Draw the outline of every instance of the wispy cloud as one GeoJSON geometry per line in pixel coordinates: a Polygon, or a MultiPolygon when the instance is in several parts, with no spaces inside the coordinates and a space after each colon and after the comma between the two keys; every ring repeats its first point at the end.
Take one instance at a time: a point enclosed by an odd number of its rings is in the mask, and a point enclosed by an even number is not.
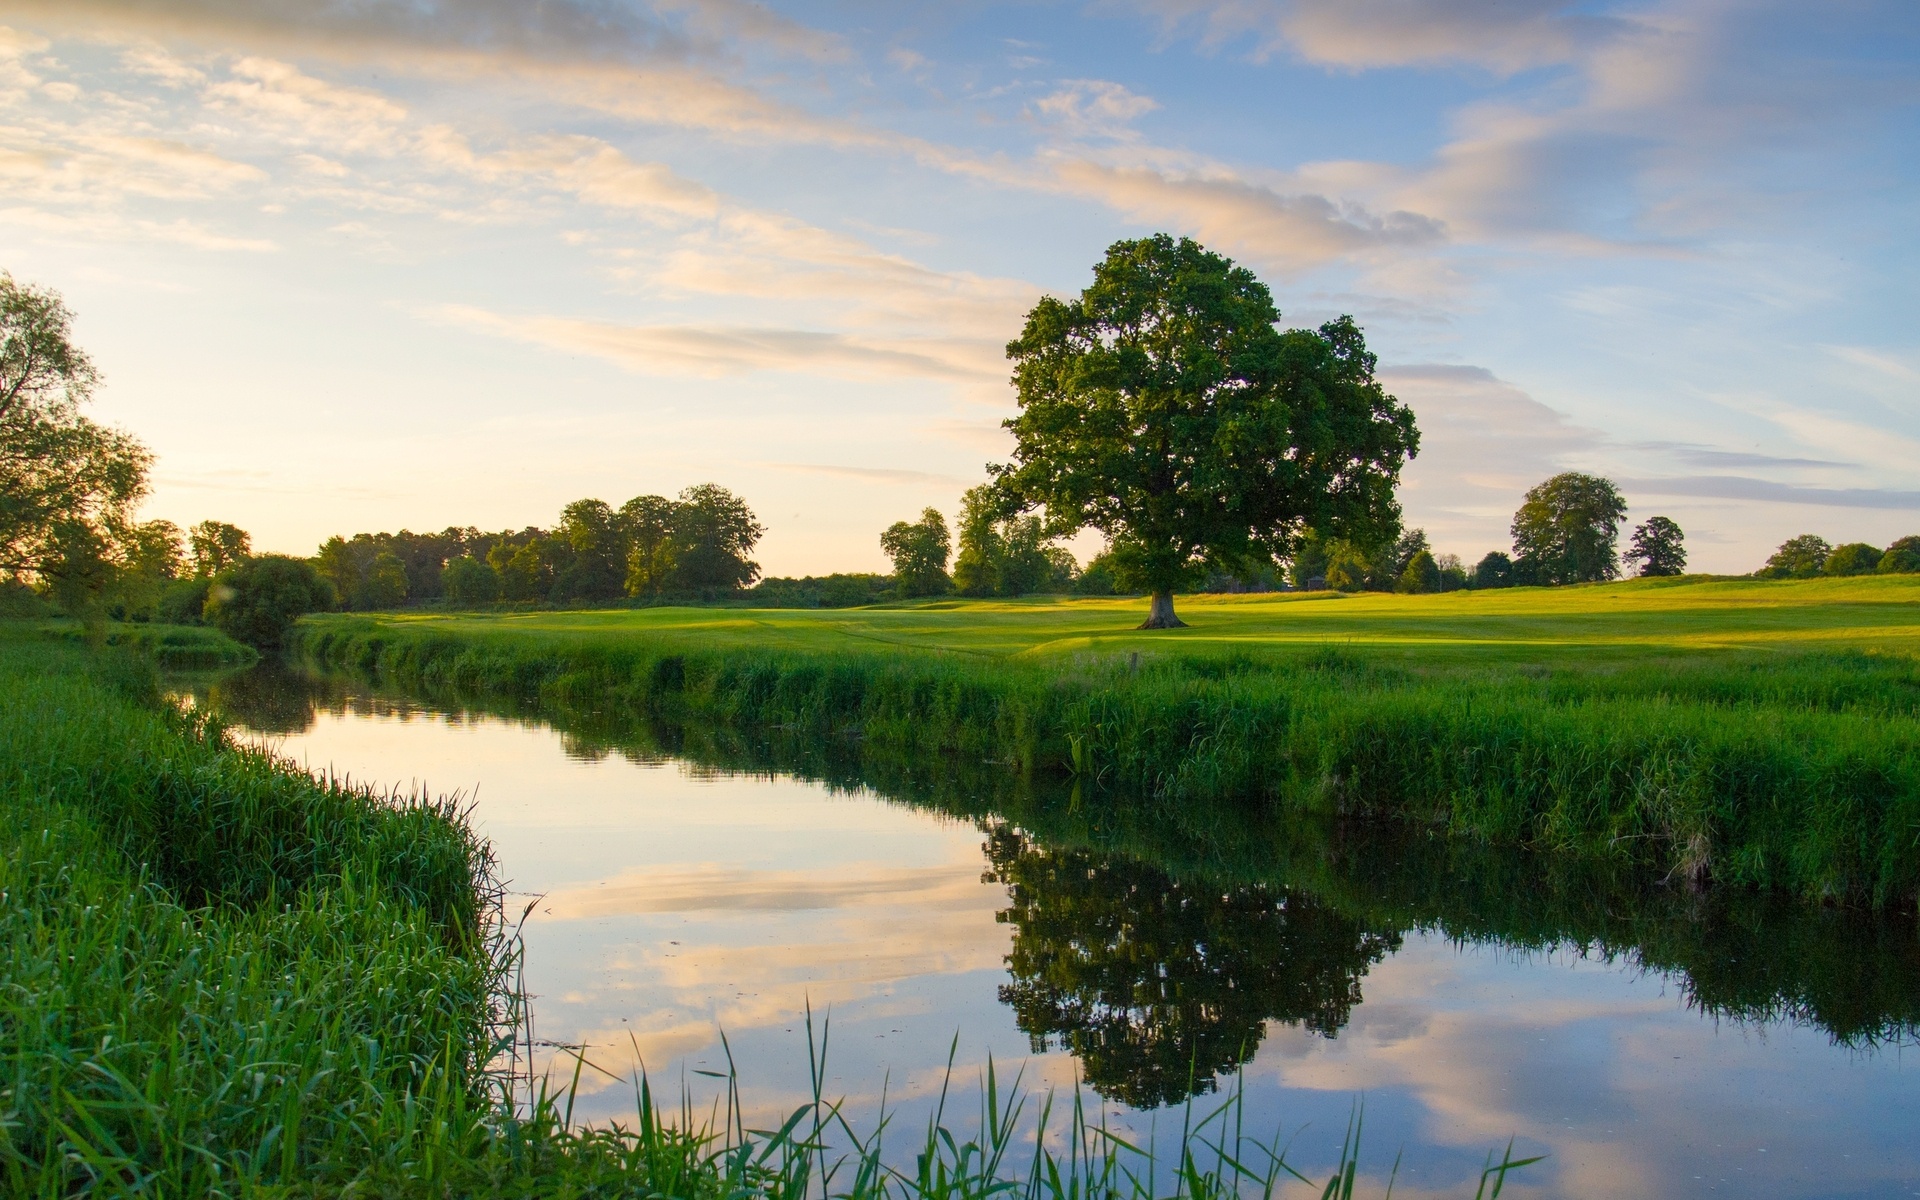
{"type": "Polygon", "coordinates": [[[816,373],[849,378],[919,378],[974,383],[982,378],[977,346],[948,339],[881,339],[805,329],[680,324],[630,325],[552,316],[513,317],[470,307],[449,305],[432,314],[445,321],[571,353],[585,353],[645,374],[713,377],[759,371],[816,373]]]}

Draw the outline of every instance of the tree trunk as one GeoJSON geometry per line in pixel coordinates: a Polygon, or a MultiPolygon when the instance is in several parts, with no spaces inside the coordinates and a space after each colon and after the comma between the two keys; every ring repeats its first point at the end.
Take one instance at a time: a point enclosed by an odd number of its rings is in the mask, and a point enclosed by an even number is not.
{"type": "Polygon", "coordinates": [[[1149,616],[1138,628],[1143,629],[1167,629],[1188,627],[1175,615],[1171,590],[1165,590],[1152,593],[1149,616]]]}

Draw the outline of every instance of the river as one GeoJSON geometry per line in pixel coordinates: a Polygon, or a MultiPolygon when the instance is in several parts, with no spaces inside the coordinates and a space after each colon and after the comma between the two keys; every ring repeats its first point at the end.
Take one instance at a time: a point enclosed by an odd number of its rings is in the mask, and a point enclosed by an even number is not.
{"type": "Polygon", "coordinates": [[[524,929],[525,977],[541,1060],[571,1069],[563,1046],[585,1054],[576,1115],[610,1121],[632,1111],[637,1068],[673,1098],[685,1088],[705,1110],[732,1053],[752,1117],[773,1121],[808,1095],[808,1006],[817,1041],[830,1026],[825,1089],[869,1125],[884,1096],[903,1150],[915,1140],[954,1060],[950,1122],[967,1124],[989,1056],[1001,1081],[1082,1094],[1118,1128],[1164,1138],[1238,1089],[1248,1130],[1282,1131],[1291,1162],[1315,1178],[1330,1170],[1356,1103],[1364,1103],[1363,1191],[1380,1192],[1398,1154],[1397,1195],[1469,1195],[1489,1150],[1549,1156],[1513,1179],[1508,1196],[1920,1196],[1920,941],[1911,918],[1825,911],[1749,897],[1696,897],[1654,881],[1586,876],[1539,861],[1432,846],[1218,834],[1219,820],[1171,832],[1100,817],[1102,798],[956,784],[992,766],[928,763],[918,775],[809,767],[807,757],[686,731],[645,731],[595,713],[557,728],[536,714],[499,715],[263,668],[196,692],[248,739],[302,765],[383,787],[463,793],[519,906],[534,902],[524,929]]]}

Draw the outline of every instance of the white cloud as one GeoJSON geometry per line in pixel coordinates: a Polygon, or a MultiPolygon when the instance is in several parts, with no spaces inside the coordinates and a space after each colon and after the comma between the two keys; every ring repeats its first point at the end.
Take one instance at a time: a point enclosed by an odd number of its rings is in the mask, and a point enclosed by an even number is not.
{"type": "Polygon", "coordinates": [[[624,325],[608,322],[549,316],[511,317],[467,306],[445,306],[430,314],[446,321],[563,351],[593,355],[642,374],[714,377],[760,371],[799,372],[846,378],[919,378],[955,382],[979,382],[983,376],[978,346],[954,338],[883,338],[807,329],[681,324],[624,325]]]}
{"type": "Polygon", "coordinates": [[[169,222],[147,219],[127,219],[110,213],[55,211],[19,206],[0,209],[0,223],[59,236],[96,241],[145,241],[171,243],[198,250],[217,251],[270,252],[279,248],[272,240],[225,234],[182,217],[169,222]]]}
{"type": "Polygon", "coordinates": [[[1152,98],[1132,92],[1121,84],[1098,80],[1068,80],[1057,90],[1035,101],[1031,109],[1041,120],[1074,137],[1130,138],[1137,136],[1130,127],[1134,121],[1161,106],[1152,98]]]}
{"type": "Polygon", "coordinates": [[[323,144],[342,152],[390,152],[398,146],[397,128],[407,115],[405,108],[377,92],[340,86],[308,75],[289,63],[249,56],[233,64],[230,79],[207,86],[203,95],[211,108],[273,127],[302,142],[323,144]]]}
{"type": "Polygon", "coordinates": [[[1109,166],[1085,159],[1061,159],[1053,164],[1061,187],[1099,200],[1137,221],[1175,229],[1279,271],[1300,271],[1346,257],[1369,258],[1388,250],[1422,248],[1445,240],[1443,224],[1416,212],[1400,210],[1377,214],[1358,204],[1309,193],[1286,194],[1232,175],[1181,175],[1153,169],[1109,166]]]}

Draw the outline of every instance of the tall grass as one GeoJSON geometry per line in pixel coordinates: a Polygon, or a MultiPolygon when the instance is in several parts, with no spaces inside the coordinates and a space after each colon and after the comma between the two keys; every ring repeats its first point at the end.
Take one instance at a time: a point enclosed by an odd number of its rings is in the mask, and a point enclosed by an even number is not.
{"type": "MultiPolygon", "coordinates": [[[[0,630],[0,1184],[14,1196],[671,1196],[697,1200],[938,1200],[1018,1194],[1037,1200],[1140,1200],[1268,1195],[1283,1177],[1278,1160],[1250,1169],[1247,1148],[1206,1124],[1188,1129],[1173,1150],[1176,1172],[1137,1166],[1140,1152],[1077,1118],[1066,1147],[1048,1138],[1050,1101],[985,1079],[978,1130],[955,1133],[936,1119],[911,1170],[886,1156],[884,1119],[864,1136],[821,1094],[825,1057],[816,1060],[813,1102],[775,1131],[747,1130],[737,1082],[719,1119],[662,1109],[643,1080],[632,1121],[602,1128],[573,1125],[567,1084],[528,1080],[512,1050],[524,1025],[513,977],[516,950],[486,848],[450,801],[383,795],[319,779],[235,745],[209,715],[159,704],[150,662],[0,630]],[[1017,1162],[1009,1153],[1032,1105],[1039,1152],[1017,1162]]],[[[1329,1195],[1353,1187],[1351,1138],[1329,1195]]],[[[1481,1180],[1495,1190],[1517,1164],[1509,1155],[1481,1180]]]]}
{"type": "Polygon", "coordinates": [[[508,696],[557,709],[616,711],[856,743],[866,758],[992,759],[1014,773],[1080,779],[1091,793],[1187,803],[1224,800],[1286,812],[1400,821],[1466,838],[1639,859],[1678,879],[1777,888],[1812,898],[1910,905],[1920,893],[1920,671],[1914,659],[1849,652],[1678,659],[1617,671],[1509,668],[1428,673],[1350,651],[987,659],[905,650],[690,649],[622,631],[563,635],[468,626],[452,631],[334,619],[301,628],[299,651],[313,661],[447,694],[508,696]]]}

